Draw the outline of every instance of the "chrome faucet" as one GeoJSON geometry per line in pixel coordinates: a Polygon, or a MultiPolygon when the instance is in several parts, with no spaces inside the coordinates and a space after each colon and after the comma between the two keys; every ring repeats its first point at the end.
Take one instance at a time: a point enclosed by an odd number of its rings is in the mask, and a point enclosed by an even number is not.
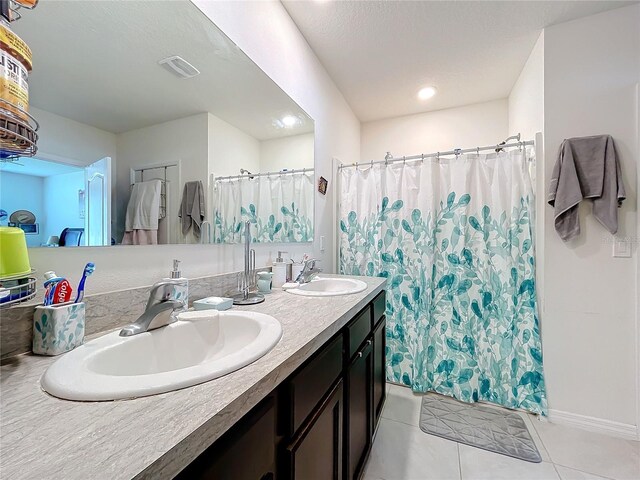
{"type": "Polygon", "coordinates": [[[144,313],[133,323],[124,327],[120,332],[119,336],[131,336],[135,335],[168,325],[176,321],[172,313],[177,310],[185,307],[184,301],[175,300],[171,299],[175,286],[181,283],[177,281],[170,280],[168,281],[162,281],[154,284],[150,291],[149,298],[144,313]]]}
{"type": "Polygon", "coordinates": [[[316,267],[316,259],[310,259],[305,261],[304,265],[302,270],[298,276],[295,280],[296,283],[304,284],[309,282],[319,273],[323,271],[316,267]]]}

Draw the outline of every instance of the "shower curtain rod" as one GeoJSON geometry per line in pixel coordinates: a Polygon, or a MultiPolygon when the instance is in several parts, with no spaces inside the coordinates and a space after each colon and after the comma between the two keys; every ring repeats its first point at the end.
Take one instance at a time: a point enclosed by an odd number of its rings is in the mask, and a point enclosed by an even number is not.
{"type": "Polygon", "coordinates": [[[357,162],[349,164],[340,164],[339,169],[345,168],[379,164],[383,164],[387,165],[391,163],[402,162],[417,160],[423,160],[426,158],[438,158],[442,156],[455,155],[457,156],[461,154],[475,152],[479,153],[480,151],[489,150],[501,149],[513,147],[518,147],[533,146],[535,141],[531,140],[532,141],[520,141],[512,143],[508,143],[464,149],[455,149],[448,151],[438,152],[408,156],[399,157],[395,158],[388,152],[384,160],[365,162],[357,162]]]}
{"type": "Polygon", "coordinates": [[[216,177],[214,181],[228,180],[244,178],[251,178],[265,176],[275,176],[291,174],[299,173],[314,172],[314,168],[305,168],[301,169],[294,169],[285,171],[273,172],[258,173],[252,174],[246,174],[230,176],[224,176],[216,177]]]}

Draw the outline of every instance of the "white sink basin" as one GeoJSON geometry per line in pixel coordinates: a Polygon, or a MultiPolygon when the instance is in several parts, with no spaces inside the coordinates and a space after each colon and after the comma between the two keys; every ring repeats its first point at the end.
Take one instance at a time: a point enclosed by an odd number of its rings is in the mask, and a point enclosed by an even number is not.
{"type": "Polygon", "coordinates": [[[64,355],[47,369],[41,380],[41,387],[52,395],[69,400],[98,401],[126,399],[157,394],[196,385],[224,375],[248,365],[267,353],[277,344],[282,334],[281,324],[274,318],[265,314],[243,311],[230,311],[199,321],[180,321],[152,331],[129,337],[120,337],[117,331],[89,342],[64,355]]]}
{"type": "Polygon", "coordinates": [[[332,277],[327,278],[323,277],[318,277],[296,288],[287,290],[289,293],[297,295],[318,297],[346,295],[364,291],[367,287],[366,283],[360,280],[350,278],[332,277]]]}

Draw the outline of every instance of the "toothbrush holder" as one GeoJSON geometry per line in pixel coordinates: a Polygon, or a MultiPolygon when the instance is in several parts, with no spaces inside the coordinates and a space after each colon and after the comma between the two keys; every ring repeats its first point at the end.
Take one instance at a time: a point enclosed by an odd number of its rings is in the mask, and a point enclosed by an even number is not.
{"type": "Polygon", "coordinates": [[[32,349],[35,354],[54,356],[70,351],[83,343],[85,330],[85,304],[81,302],[47,306],[37,306],[34,313],[33,322],[33,336],[32,349]]]}

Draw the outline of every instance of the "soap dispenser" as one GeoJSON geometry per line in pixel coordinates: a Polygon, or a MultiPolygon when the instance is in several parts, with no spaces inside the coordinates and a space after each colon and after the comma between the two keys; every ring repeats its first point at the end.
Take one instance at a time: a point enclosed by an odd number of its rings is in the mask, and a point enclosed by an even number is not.
{"type": "Polygon", "coordinates": [[[171,270],[169,278],[164,278],[163,281],[171,281],[176,283],[173,292],[174,292],[170,299],[184,302],[184,307],[175,311],[178,313],[188,309],[188,280],[186,277],[182,277],[179,268],[180,261],[174,258],[173,263],[173,269],[171,270]]]}
{"type": "Polygon", "coordinates": [[[278,256],[273,264],[272,270],[273,274],[272,285],[276,288],[281,288],[287,281],[287,264],[284,260],[282,256],[283,252],[279,251],[278,256]]]}

